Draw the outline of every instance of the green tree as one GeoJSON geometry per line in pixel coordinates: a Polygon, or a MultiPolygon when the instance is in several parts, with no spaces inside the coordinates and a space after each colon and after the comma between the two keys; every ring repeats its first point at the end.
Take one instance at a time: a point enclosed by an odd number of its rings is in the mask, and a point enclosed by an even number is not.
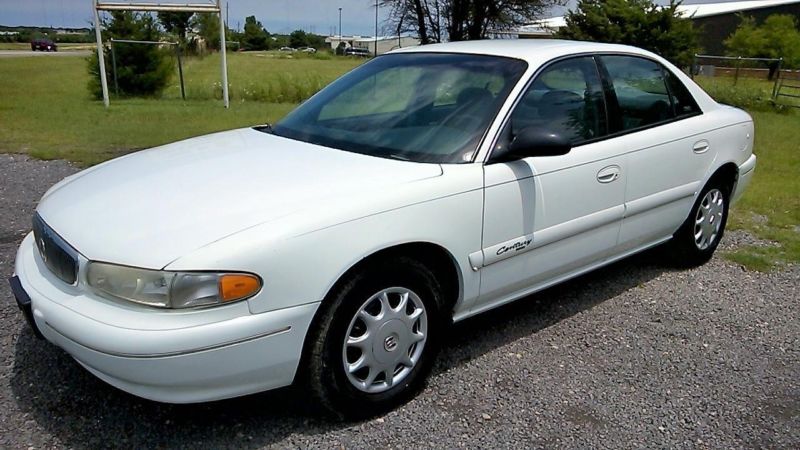
{"type": "MultiPolygon", "coordinates": [[[[212,13],[199,13],[194,16],[192,23],[192,27],[196,29],[199,36],[206,44],[206,48],[213,50],[220,50],[220,26],[219,15],[212,13]]],[[[226,33],[227,38],[232,38],[232,36],[226,33]]]]}
{"type": "MultiPolygon", "coordinates": [[[[725,46],[729,55],[734,56],[764,58],[783,58],[785,66],[795,68],[800,67],[800,32],[796,19],[790,15],[771,15],[759,26],[752,17],[744,17],[741,23],[734,33],[725,40],[725,46]]],[[[770,78],[777,68],[777,63],[771,66],[770,78]]]]}
{"type": "Polygon", "coordinates": [[[315,34],[310,34],[310,33],[306,35],[307,39],[307,45],[316,49],[319,50],[327,47],[325,40],[325,37],[315,34]]]}
{"type": "Polygon", "coordinates": [[[566,25],[555,34],[557,38],[632,45],[652,51],[662,56],[678,66],[686,67],[690,65],[693,59],[693,55],[699,51],[698,40],[698,32],[693,26],[690,19],[681,15],[677,8],[682,2],[671,0],[667,6],[659,7],[649,0],[579,0],[576,9],[565,16],[566,25]]]}
{"type": "Polygon", "coordinates": [[[167,33],[174,34],[178,39],[181,46],[185,49],[187,42],[187,35],[190,28],[191,21],[193,14],[192,12],[158,12],[157,16],[159,21],[166,31],[167,33]]]}
{"type": "Polygon", "coordinates": [[[270,37],[270,48],[277,48],[288,47],[290,43],[288,35],[279,35],[275,34],[270,37]]]}
{"type": "MultiPolygon", "coordinates": [[[[158,94],[165,88],[174,72],[174,60],[170,50],[153,45],[117,43],[115,47],[117,78],[121,95],[130,96],[146,96],[158,94]]],[[[112,12],[110,19],[102,20],[104,41],[108,43],[111,38],[133,40],[159,41],[162,36],[153,15],[128,12],[112,12]]],[[[95,98],[102,98],[98,56],[94,51],[88,60],[88,69],[90,74],[89,89],[95,98]]],[[[112,57],[109,45],[103,49],[110,88],[113,89],[112,57]]]]}
{"type": "Polygon", "coordinates": [[[248,16],[245,20],[244,30],[241,43],[244,50],[265,50],[269,49],[271,40],[269,34],[259,20],[258,22],[255,16],[248,16]]]}
{"type": "Polygon", "coordinates": [[[308,36],[306,32],[302,30],[295,30],[290,34],[289,39],[289,46],[296,49],[303,47],[309,47],[309,40],[308,36]]]}
{"type": "Polygon", "coordinates": [[[472,40],[486,38],[490,30],[506,29],[529,22],[546,12],[553,6],[565,4],[563,0],[378,0],[382,6],[390,9],[389,24],[396,33],[415,32],[419,37],[422,44],[441,42],[447,38],[452,41],[472,40]]]}

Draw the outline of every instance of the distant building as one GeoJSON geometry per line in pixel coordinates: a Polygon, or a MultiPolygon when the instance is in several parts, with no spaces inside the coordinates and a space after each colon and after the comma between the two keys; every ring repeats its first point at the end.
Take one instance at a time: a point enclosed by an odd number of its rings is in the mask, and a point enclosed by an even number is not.
{"type": "MultiPolygon", "coordinates": [[[[787,14],[800,16],[800,0],[748,0],[744,1],[678,5],[678,10],[686,17],[691,18],[695,26],[700,28],[700,43],[704,53],[722,55],[725,51],[723,41],[735,31],[741,21],[739,15],[752,16],[760,23],[767,17],[774,14],[787,14]]],[[[549,38],[559,28],[566,26],[565,18],[561,16],[540,20],[511,31],[494,33],[495,37],[506,38],[549,38]]]]}
{"type": "Polygon", "coordinates": [[[353,46],[357,48],[363,48],[368,50],[375,56],[376,42],[377,40],[377,56],[398,48],[418,46],[420,45],[419,39],[407,36],[380,36],[376,39],[375,37],[368,37],[357,39],[354,42],[353,46]]]}
{"type": "MultiPolygon", "coordinates": [[[[324,40],[334,51],[343,42],[346,48],[350,47],[367,49],[371,54],[375,54],[375,49],[376,37],[348,36],[329,36],[324,40]]],[[[377,55],[386,53],[397,48],[410,47],[421,45],[418,38],[407,36],[379,36],[377,39],[377,55]]]]}
{"type": "Polygon", "coordinates": [[[56,34],[63,35],[81,35],[88,34],[89,30],[87,29],[55,29],[56,34]]]}

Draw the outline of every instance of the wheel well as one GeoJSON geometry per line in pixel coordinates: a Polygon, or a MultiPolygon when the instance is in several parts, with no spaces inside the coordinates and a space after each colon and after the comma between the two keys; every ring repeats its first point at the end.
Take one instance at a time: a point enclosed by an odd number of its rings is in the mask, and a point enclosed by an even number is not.
{"type": "Polygon", "coordinates": [[[457,263],[449,252],[439,245],[425,242],[416,242],[398,245],[380,250],[364,258],[350,268],[338,279],[329,292],[333,292],[354,273],[378,260],[402,256],[412,258],[424,265],[433,273],[440,284],[443,291],[442,294],[446,301],[446,307],[451,310],[459,299],[461,291],[461,278],[457,263]]]}
{"type": "Polygon", "coordinates": [[[727,195],[732,194],[738,179],[738,166],[732,162],[728,162],[719,167],[709,179],[708,184],[718,182],[728,189],[727,195]]]}
{"type": "MultiPolygon", "coordinates": [[[[435,276],[440,283],[443,290],[442,294],[446,302],[445,308],[451,312],[461,294],[461,276],[456,261],[449,252],[439,245],[423,242],[415,242],[402,244],[380,250],[362,259],[343,273],[331,287],[326,295],[322,306],[318,308],[306,333],[299,367],[305,367],[310,356],[310,346],[316,331],[316,327],[321,315],[325,313],[324,304],[329,301],[331,293],[336,292],[343,284],[348,282],[351,276],[369,265],[384,258],[391,258],[401,256],[412,258],[426,266],[435,276]]],[[[298,371],[295,375],[295,382],[304,375],[298,371]]]]}

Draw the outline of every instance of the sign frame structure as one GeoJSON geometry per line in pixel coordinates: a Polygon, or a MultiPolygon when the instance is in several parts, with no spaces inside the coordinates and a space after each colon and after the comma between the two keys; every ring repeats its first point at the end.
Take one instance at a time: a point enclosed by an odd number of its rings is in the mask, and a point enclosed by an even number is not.
{"type": "Polygon", "coordinates": [[[94,22],[102,90],[104,104],[107,109],[110,103],[101,31],[100,26],[100,11],[134,11],[157,12],[182,12],[215,13],[219,15],[220,25],[220,42],[222,83],[224,108],[230,108],[227,66],[225,31],[225,23],[221,6],[221,0],[213,0],[213,3],[154,3],[132,2],[110,2],[98,0],[92,0],[93,4],[94,22]]]}

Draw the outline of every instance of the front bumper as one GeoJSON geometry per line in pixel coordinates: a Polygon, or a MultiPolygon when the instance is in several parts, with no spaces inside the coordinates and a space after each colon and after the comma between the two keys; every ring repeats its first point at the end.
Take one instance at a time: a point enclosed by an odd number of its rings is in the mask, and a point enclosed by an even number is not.
{"type": "Polygon", "coordinates": [[[318,306],[314,303],[258,314],[251,314],[245,302],[224,307],[182,312],[162,311],[115,303],[92,296],[81,285],[67,286],[48,271],[41,260],[30,235],[20,245],[15,268],[18,303],[23,311],[29,308],[34,327],[48,340],[66,351],[92,373],[112,385],[137,396],[169,403],[190,403],[223,399],[271,389],[291,384],[298,366],[307,329],[318,306]]]}

